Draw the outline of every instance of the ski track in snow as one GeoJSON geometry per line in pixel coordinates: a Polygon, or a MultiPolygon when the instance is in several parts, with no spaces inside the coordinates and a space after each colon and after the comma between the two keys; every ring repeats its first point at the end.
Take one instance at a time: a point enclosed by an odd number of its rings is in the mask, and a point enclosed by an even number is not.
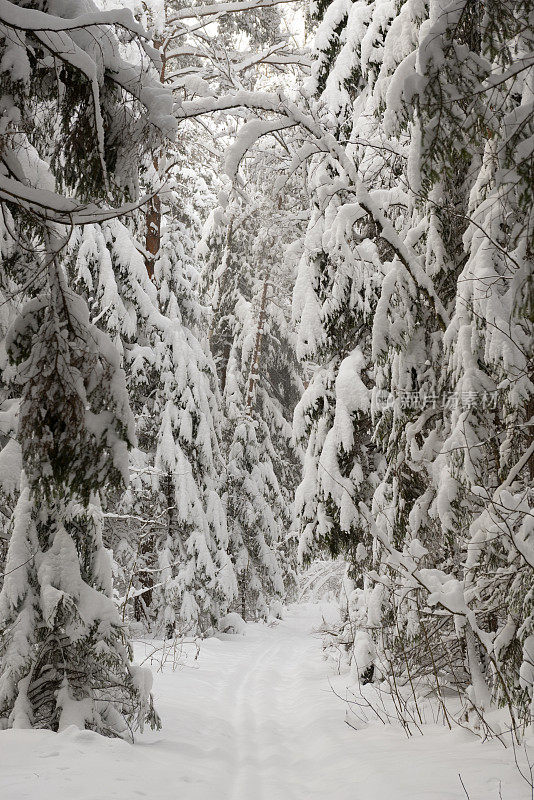
{"type": "MultiPolygon", "coordinates": [[[[377,721],[356,732],[344,723],[345,705],[333,692],[344,693],[347,680],[334,674],[322,657],[320,635],[313,634],[324,613],[332,615],[335,610],[327,606],[293,606],[284,621],[274,626],[248,625],[246,636],[226,636],[203,643],[198,660],[174,671],[168,666],[158,672],[154,661],[156,702],[164,723],[162,731],[144,733],[135,746],[71,728],[58,735],[45,731],[0,731],[0,800],[191,800],[466,800],[458,776],[460,772],[472,800],[499,800],[499,781],[503,800],[527,800],[531,793],[513,765],[513,754],[495,743],[482,744],[460,729],[452,732],[430,725],[424,737],[406,738],[399,726],[383,726],[377,721]]],[[[142,658],[146,646],[138,646],[137,655],[142,658]]]]}

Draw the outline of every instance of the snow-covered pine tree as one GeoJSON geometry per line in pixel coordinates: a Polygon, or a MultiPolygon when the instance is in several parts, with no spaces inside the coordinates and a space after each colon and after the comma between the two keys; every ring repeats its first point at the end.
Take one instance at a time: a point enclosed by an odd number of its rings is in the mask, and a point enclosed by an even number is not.
{"type": "Polygon", "coordinates": [[[83,224],[117,215],[116,209],[101,210],[93,201],[113,196],[118,200],[136,195],[137,165],[130,160],[154,139],[174,131],[169,99],[159,85],[150,59],[140,59],[136,68],[124,61],[114,29],[118,24],[148,53],[143,32],[127,11],[100,12],[92,3],[70,4],[67,17],[62,3],[21,5],[7,3],[2,6],[2,121],[5,143],[1,174],[3,217],[12,223],[8,234],[16,244],[12,258],[4,262],[5,275],[17,280],[22,293],[29,297],[7,334],[7,353],[16,368],[13,381],[21,397],[17,436],[22,452],[21,492],[12,518],[4,581],[0,597],[0,717],[2,726],[62,728],[74,724],[114,736],[129,736],[146,722],[158,725],[150,694],[150,675],[131,664],[132,654],[112,597],[110,558],[102,543],[100,497],[104,491],[125,484],[128,474],[127,450],[136,440],[120,359],[109,338],[90,323],[87,305],[68,283],[64,260],[68,236],[58,223],[83,224]]]}
{"type": "Polygon", "coordinates": [[[222,467],[219,446],[219,396],[215,372],[207,344],[206,316],[198,301],[196,268],[193,257],[194,209],[186,205],[183,191],[180,203],[174,202],[165,216],[160,248],[154,266],[153,281],[148,275],[142,254],[131,232],[116,220],[84,231],[77,250],[77,274],[91,298],[94,316],[117,340],[123,355],[132,404],[136,415],[139,445],[133,454],[131,486],[125,495],[117,501],[109,518],[111,543],[122,566],[121,591],[125,592],[123,603],[134,601],[134,615],[161,632],[208,633],[226,611],[235,591],[235,580],[226,553],[227,540],[225,517],[218,493],[218,477],[222,467]]]}
{"type": "Polygon", "coordinates": [[[450,436],[443,446],[449,473],[457,486],[453,522],[467,533],[464,593],[473,615],[465,626],[471,679],[468,696],[478,713],[492,700],[509,706],[513,725],[517,714],[523,725],[532,723],[532,572],[534,561],[528,541],[532,534],[532,450],[534,328],[532,316],[533,234],[531,215],[532,190],[533,70],[530,61],[533,41],[525,5],[513,2],[487,9],[481,21],[467,4],[454,5],[445,25],[437,8],[430,20],[434,27],[442,26],[439,39],[431,41],[432,27],[420,45],[426,81],[420,103],[424,122],[441,114],[442,122],[433,132],[422,137],[421,166],[430,186],[435,186],[437,171],[449,176],[457,169],[450,154],[454,146],[466,160],[471,152],[472,176],[466,187],[465,217],[450,209],[464,230],[465,257],[458,280],[454,311],[445,339],[450,367],[450,383],[460,401],[450,411],[450,436]],[[443,83],[448,79],[458,97],[471,99],[471,104],[443,105],[443,83]],[[447,54],[447,73],[443,73],[440,51],[447,54]],[[477,640],[469,650],[470,637],[477,640]]]}
{"type": "Polygon", "coordinates": [[[509,706],[513,726],[517,709],[528,722],[530,693],[527,680],[517,692],[520,671],[529,660],[527,641],[530,615],[527,583],[530,563],[516,543],[529,527],[528,457],[523,459],[531,384],[532,325],[524,304],[532,268],[525,199],[532,176],[516,153],[526,139],[525,118],[514,128],[529,77],[522,60],[530,46],[517,38],[523,20],[519,7],[488,13],[481,27],[478,13],[467,3],[451,3],[447,8],[431,3],[428,21],[421,27],[416,49],[397,68],[386,89],[386,133],[398,136],[402,127],[389,122],[404,117],[410,142],[405,178],[412,214],[405,241],[419,254],[433,295],[424,303],[420,285],[412,288],[388,273],[396,283],[394,293],[382,294],[379,312],[397,302],[388,327],[377,315],[375,330],[384,331],[390,388],[396,401],[408,388],[418,409],[386,419],[384,444],[388,465],[401,464],[387,497],[395,509],[389,541],[407,554],[411,567],[398,569],[392,598],[412,598],[395,606],[390,640],[398,649],[397,671],[410,651],[416,664],[463,689],[477,728],[491,696],[509,706]],[[463,622],[442,616],[449,608],[444,594],[435,615],[424,599],[438,584],[457,588],[464,598],[463,622]],[[416,566],[439,568],[430,585],[412,578],[416,566]],[[392,335],[400,315],[411,331],[404,342],[392,335]],[[512,478],[518,493],[501,503],[499,485],[506,493],[512,478]],[[508,76],[506,71],[514,56],[519,60],[519,71],[508,76]],[[513,587],[513,612],[509,613],[506,587],[513,587]],[[448,326],[447,310],[454,315],[448,326]]]}
{"type": "MultiPolygon", "coordinates": [[[[518,33],[528,28],[521,5],[498,6],[481,19],[476,7],[465,2],[431,3],[428,11],[414,4],[353,4],[348,12],[333,5],[327,35],[318,41],[323,88],[322,104],[334,103],[328,128],[341,140],[348,121],[339,118],[339,87],[348,88],[338,77],[357,67],[364,79],[354,98],[350,138],[344,151],[329,143],[330,172],[317,182],[316,205],[327,209],[312,252],[337,253],[349,242],[351,252],[332,273],[341,279],[345,265],[359,260],[375,266],[374,304],[370,304],[369,329],[375,369],[371,372],[373,445],[363,452],[383,454],[385,469],[369,506],[358,492],[351,494],[374,539],[372,591],[367,579],[367,597],[352,606],[360,631],[376,628],[385,647],[377,654],[380,671],[411,681],[415,672],[457,685],[476,712],[473,718],[477,726],[491,695],[510,706],[513,725],[517,708],[528,722],[532,690],[529,583],[531,554],[525,544],[532,516],[530,488],[532,381],[531,258],[532,238],[527,207],[532,179],[528,138],[533,116],[527,111],[531,90],[530,41],[518,33]],[[512,586],[513,610],[503,600],[512,586]]],[[[306,346],[321,340],[321,281],[304,258],[296,297],[306,346]]],[[[312,542],[318,501],[314,469],[301,488],[301,508],[312,527],[302,545],[312,542]]],[[[334,423],[318,409],[324,440],[334,423]]],[[[325,301],[332,306],[341,291],[325,288],[325,301]]],[[[371,655],[367,640],[360,650],[365,661],[371,655]]],[[[366,564],[354,563],[354,572],[366,575],[366,564]]],[[[310,425],[309,449],[315,447],[315,429],[310,425]]],[[[368,295],[358,286],[358,301],[368,295]]]]}
{"type": "MultiPolygon", "coordinates": [[[[246,617],[266,616],[284,595],[284,570],[288,589],[294,581],[292,570],[286,566],[291,560],[292,546],[288,538],[293,529],[291,487],[295,485],[299,469],[298,456],[292,444],[288,417],[298,397],[300,380],[292,351],[291,335],[287,318],[275,303],[274,286],[283,287],[281,266],[284,238],[272,236],[275,229],[281,234],[280,220],[284,217],[261,194],[261,189],[245,204],[237,195],[221,191],[219,208],[212,214],[205,235],[204,249],[206,264],[203,280],[210,294],[213,315],[210,341],[223,393],[225,428],[223,436],[227,455],[227,502],[230,550],[239,583],[238,610],[246,617]]],[[[280,305],[287,308],[287,297],[282,296],[280,305]]]]}
{"type": "MultiPolygon", "coordinates": [[[[372,327],[383,275],[382,260],[388,251],[373,220],[354,203],[354,188],[335,154],[322,152],[312,156],[308,168],[311,214],[294,294],[294,311],[299,331],[298,355],[306,362],[312,377],[295,413],[294,432],[306,448],[302,483],[297,492],[296,503],[300,524],[300,554],[307,561],[323,549],[335,557],[341,554],[348,559],[350,579],[345,582],[345,589],[350,586],[355,597],[347,598],[345,625],[352,627],[369,587],[364,575],[376,553],[362,503],[369,507],[384,467],[383,457],[373,441],[372,398],[376,370],[371,357],[372,327]]],[[[377,121],[365,101],[375,80],[388,13],[375,20],[376,3],[336,3],[317,7],[318,25],[314,41],[315,63],[304,93],[313,96],[313,113],[325,128],[334,133],[339,148],[364,178],[369,172],[375,176],[375,186],[390,165],[383,155],[377,121]]],[[[356,654],[360,674],[367,674],[369,643],[363,643],[356,654]]],[[[353,653],[353,632],[343,636],[353,653]]]]}
{"type": "Polygon", "coordinates": [[[162,244],[155,266],[155,279],[159,290],[162,312],[181,329],[182,343],[174,342],[175,359],[181,360],[167,376],[171,386],[163,386],[161,420],[154,465],[171,487],[170,500],[175,507],[172,517],[174,525],[169,524],[169,534],[158,555],[174,563],[171,581],[166,583],[166,624],[179,630],[205,634],[213,629],[227,610],[236,593],[235,575],[228,554],[228,537],[225,512],[220,496],[220,474],[224,472],[224,462],[220,447],[220,398],[215,367],[209,350],[207,316],[198,299],[198,275],[193,257],[194,247],[191,234],[195,229],[190,208],[189,217],[182,195],[179,212],[177,203],[173,205],[174,216],[169,216],[167,228],[163,230],[162,244]]]}

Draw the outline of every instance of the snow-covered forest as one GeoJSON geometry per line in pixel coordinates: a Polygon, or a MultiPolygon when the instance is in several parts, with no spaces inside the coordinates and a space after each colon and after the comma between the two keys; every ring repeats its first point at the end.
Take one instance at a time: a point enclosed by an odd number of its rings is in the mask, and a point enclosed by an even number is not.
{"type": "Polygon", "coordinates": [[[81,0],[0,0],[0,798],[189,800],[527,800],[534,793],[534,0],[81,0]]]}

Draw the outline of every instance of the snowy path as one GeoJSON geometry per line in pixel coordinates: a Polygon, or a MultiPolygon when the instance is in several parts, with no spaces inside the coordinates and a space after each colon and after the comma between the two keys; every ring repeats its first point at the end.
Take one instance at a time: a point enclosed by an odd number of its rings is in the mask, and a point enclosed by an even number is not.
{"type": "MultiPolygon", "coordinates": [[[[350,747],[351,731],[343,723],[343,708],[331,691],[326,676],[326,666],[321,657],[320,641],[310,630],[321,621],[317,609],[298,608],[293,610],[284,622],[274,627],[250,626],[245,637],[232,637],[230,641],[210,641],[198,672],[185,671],[174,674],[174,681],[191,682],[190,706],[187,714],[179,706],[170,711],[166,704],[159,703],[168,713],[164,729],[179,731],[178,751],[192,741],[199,742],[199,729],[206,731],[206,752],[196,754],[200,762],[203,754],[209,760],[197,786],[190,787],[187,797],[196,800],[218,799],[223,800],[300,800],[330,797],[354,800],[354,787],[348,770],[344,776],[335,774],[340,764],[334,754],[350,747]]],[[[188,689],[182,685],[181,702],[188,689]]]]}
{"type": "Polygon", "coordinates": [[[135,800],[142,797],[151,800],[466,800],[457,773],[461,773],[471,800],[499,800],[499,780],[503,800],[528,800],[530,791],[513,766],[512,754],[493,743],[482,745],[462,731],[449,732],[431,725],[425,736],[407,739],[399,728],[372,723],[358,733],[344,724],[344,704],[332,693],[331,682],[343,693],[344,679],[331,674],[322,657],[320,638],[312,632],[322,618],[317,605],[293,608],[281,624],[274,626],[248,625],[247,635],[208,640],[194,665],[173,671],[169,667],[155,674],[155,692],[164,727],[160,732],[145,734],[135,747],[72,728],[57,736],[43,731],[0,731],[0,800],[135,800]]]}

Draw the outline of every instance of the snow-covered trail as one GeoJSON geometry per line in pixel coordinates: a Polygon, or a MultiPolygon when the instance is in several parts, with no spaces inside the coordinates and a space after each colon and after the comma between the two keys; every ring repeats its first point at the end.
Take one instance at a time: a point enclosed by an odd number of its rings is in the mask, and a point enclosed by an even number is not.
{"type": "Polygon", "coordinates": [[[503,800],[527,800],[531,793],[513,765],[513,755],[495,743],[484,745],[461,730],[452,732],[430,725],[425,736],[407,739],[400,728],[373,723],[356,732],[344,724],[345,707],[332,688],[343,694],[345,681],[332,673],[322,656],[320,637],[314,633],[323,613],[333,614],[331,606],[301,606],[292,608],[283,622],[274,626],[249,625],[245,636],[214,638],[204,643],[197,661],[190,659],[187,666],[173,671],[169,662],[161,671],[154,660],[156,702],[164,723],[163,731],[144,734],[135,746],[72,728],[58,735],[43,731],[0,731],[0,799],[7,800],[137,800],[346,800],[466,800],[457,774],[460,773],[472,800],[499,800],[499,781],[503,800]]]}
{"type": "Polygon", "coordinates": [[[244,646],[234,664],[229,664],[220,700],[219,713],[224,720],[226,707],[233,709],[228,718],[227,735],[231,737],[234,757],[228,780],[220,796],[233,800],[269,800],[274,797],[289,800],[304,800],[315,797],[354,798],[354,785],[349,770],[340,773],[336,754],[350,747],[351,731],[342,722],[342,710],[325,679],[325,666],[320,657],[320,643],[310,633],[310,615],[303,609],[296,609],[282,625],[262,630],[244,646]]]}
{"type": "Polygon", "coordinates": [[[163,687],[171,678],[165,675],[158,683],[159,705],[164,711],[164,735],[175,733],[174,746],[176,754],[188,754],[202,767],[192,779],[185,796],[194,800],[306,800],[329,797],[354,800],[354,783],[350,768],[340,772],[337,754],[350,747],[351,731],[343,722],[343,707],[329,687],[326,666],[322,658],[320,638],[312,632],[321,623],[321,608],[317,607],[295,607],[283,622],[274,626],[250,625],[245,637],[235,636],[223,641],[212,640],[205,645],[198,670],[185,670],[173,675],[171,680],[182,685],[163,699],[163,687]],[[172,706],[166,701],[173,695],[172,706]]]}

